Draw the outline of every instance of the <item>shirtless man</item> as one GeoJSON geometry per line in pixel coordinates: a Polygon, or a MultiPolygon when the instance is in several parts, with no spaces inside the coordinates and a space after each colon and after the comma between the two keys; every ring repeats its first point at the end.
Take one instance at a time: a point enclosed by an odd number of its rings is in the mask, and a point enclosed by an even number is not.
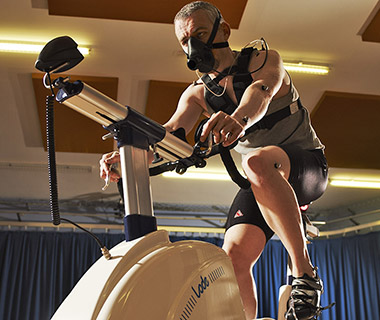
{"type": "MultiPolygon", "coordinates": [[[[242,166],[251,184],[251,189],[239,191],[231,207],[228,219],[223,248],[232,260],[247,319],[255,319],[257,315],[257,302],[256,287],[252,274],[252,267],[260,256],[268,240],[276,233],[285,247],[292,261],[292,274],[294,278],[286,319],[311,319],[320,313],[320,296],[323,290],[323,286],[309,258],[299,207],[321,196],[327,186],[327,166],[323,151],[324,147],[317,137],[310,123],[308,112],[301,104],[298,93],[284,67],[280,56],[276,51],[247,49],[238,52],[232,51],[228,44],[231,29],[216,7],[206,2],[198,1],[187,5],[179,11],[174,20],[176,35],[182,48],[187,55],[189,68],[202,72],[204,76],[184,90],[174,114],[164,126],[169,132],[183,127],[187,133],[193,128],[201,114],[212,114],[209,120],[204,126],[200,140],[205,140],[211,131],[215,142],[228,146],[240,139],[234,150],[242,154],[242,166]]],[[[104,155],[100,162],[102,179],[109,173],[111,182],[120,178],[108,168],[119,159],[117,152],[104,155]]]]}

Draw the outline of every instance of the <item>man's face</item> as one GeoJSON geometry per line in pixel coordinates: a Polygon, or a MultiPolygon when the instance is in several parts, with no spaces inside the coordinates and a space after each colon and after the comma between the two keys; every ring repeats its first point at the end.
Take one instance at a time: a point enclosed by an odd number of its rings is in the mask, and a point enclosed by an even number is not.
{"type": "Polygon", "coordinates": [[[196,10],[191,16],[186,19],[177,20],[175,24],[175,32],[178,40],[183,50],[187,53],[187,43],[190,37],[193,37],[205,43],[207,42],[210,36],[213,27],[214,21],[211,20],[207,13],[202,10],[196,10]]]}

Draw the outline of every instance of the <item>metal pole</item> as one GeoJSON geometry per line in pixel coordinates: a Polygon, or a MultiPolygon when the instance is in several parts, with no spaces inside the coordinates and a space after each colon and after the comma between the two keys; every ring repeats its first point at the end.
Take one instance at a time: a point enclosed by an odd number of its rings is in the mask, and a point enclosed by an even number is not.
{"type": "Polygon", "coordinates": [[[126,145],[119,148],[120,155],[124,197],[125,215],[138,214],[149,216],[153,216],[153,210],[149,177],[148,151],[134,147],[130,145],[126,145]]]}

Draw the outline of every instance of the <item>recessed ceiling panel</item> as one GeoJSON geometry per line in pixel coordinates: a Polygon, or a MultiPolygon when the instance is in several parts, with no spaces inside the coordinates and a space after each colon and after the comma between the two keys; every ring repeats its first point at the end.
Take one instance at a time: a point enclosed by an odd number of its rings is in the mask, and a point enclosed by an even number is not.
{"type": "MultiPolygon", "coordinates": [[[[176,13],[186,4],[191,1],[185,0],[162,0],[118,1],[90,0],[83,0],[79,1],[75,0],[48,0],[49,15],[74,16],[81,17],[111,19],[150,22],[163,23],[172,23],[176,13]]],[[[239,26],[247,1],[247,0],[215,0],[210,2],[216,5],[221,11],[224,17],[230,24],[232,28],[237,29],[239,26]]]]}
{"type": "MultiPolygon", "coordinates": [[[[103,141],[101,137],[109,132],[100,125],[94,121],[62,104],[55,102],[54,113],[55,145],[56,151],[61,152],[96,153],[105,153],[113,150],[113,138],[103,141]]],[[[46,89],[42,83],[43,74],[37,73],[32,75],[33,84],[38,112],[39,116],[42,136],[45,150],[46,150],[46,137],[45,104],[46,96],[50,94],[50,90],[46,89]]],[[[118,79],[116,78],[85,76],[76,76],[70,75],[70,81],[80,80],[100,91],[115,100],[117,99],[118,79]]],[[[63,75],[55,74],[51,77],[54,79],[63,75]]]]}
{"type": "Polygon", "coordinates": [[[379,1],[374,8],[365,22],[363,26],[359,32],[359,35],[361,35],[363,41],[376,42],[380,42],[380,1],[379,1]]]}
{"type": "MultiPolygon", "coordinates": [[[[151,80],[149,84],[149,88],[148,95],[145,112],[146,116],[161,124],[163,124],[167,122],[175,111],[179,99],[182,93],[187,87],[190,84],[186,83],[178,82],[161,81],[151,80]]],[[[196,125],[194,129],[188,134],[187,139],[190,144],[194,146],[194,137],[196,125]]],[[[201,121],[199,119],[198,123],[201,121]]]]}
{"type": "Polygon", "coordinates": [[[326,156],[330,167],[343,168],[368,169],[380,169],[380,96],[376,95],[355,94],[339,92],[326,91],[321,98],[311,115],[312,123],[319,137],[326,146],[326,156]]]}

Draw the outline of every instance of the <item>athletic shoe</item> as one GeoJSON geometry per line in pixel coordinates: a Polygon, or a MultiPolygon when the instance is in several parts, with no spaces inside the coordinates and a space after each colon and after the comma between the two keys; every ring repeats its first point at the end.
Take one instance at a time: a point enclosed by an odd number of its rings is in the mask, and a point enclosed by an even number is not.
{"type": "Polygon", "coordinates": [[[324,308],[320,306],[320,297],[323,292],[323,282],[316,273],[316,277],[311,277],[305,273],[303,276],[293,279],[292,284],[292,289],[288,303],[288,310],[285,314],[285,320],[306,320],[317,319],[323,310],[327,309],[333,306],[335,303],[331,304],[324,308]]]}

